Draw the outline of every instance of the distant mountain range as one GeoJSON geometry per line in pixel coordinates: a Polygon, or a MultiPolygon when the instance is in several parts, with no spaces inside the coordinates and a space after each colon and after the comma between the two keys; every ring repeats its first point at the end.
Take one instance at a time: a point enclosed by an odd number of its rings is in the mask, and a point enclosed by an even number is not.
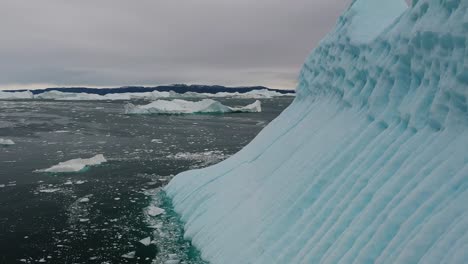
{"type": "MultiPolygon", "coordinates": [[[[98,88],[76,87],[50,88],[30,90],[33,94],[40,94],[49,91],[56,91],[74,93],[85,93],[102,95],[120,93],[136,93],[157,91],[164,92],[173,91],[177,93],[195,92],[200,93],[211,93],[228,92],[235,93],[233,92],[244,93],[256,90],[266,90],[275,91],[284,94],[291,94],[295,92],[291,90],[271,89],[263,86],[251,86],[229,87],[217,85],[197,85],[175,84],[172,85],[164,85],[152,87],[136,86],[130,86],[114,88],[98,88]]],[[[26,90],[10,90],[10,92],[28,91],[26,90]]]]}

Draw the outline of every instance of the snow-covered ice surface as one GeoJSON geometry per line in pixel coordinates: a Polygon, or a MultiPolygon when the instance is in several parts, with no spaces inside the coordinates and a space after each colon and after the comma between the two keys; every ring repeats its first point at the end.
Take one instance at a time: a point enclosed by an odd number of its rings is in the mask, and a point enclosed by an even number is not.
{"type": "Polygon", "coordinates": [[[6,139],[0,138],[0,146],[2,145],[6,146],[10,145],[14,145],[16,143],[10,139],[6,139]]]}
{"type": "Polygon", "coordinates": [[[266,128],[247,146],[229,159],[208,168],[185,172],[176,176],[165,190],[185,223],[185,235],[202,253],[202,258],[213,263],[468,263],[468,103],[468,1],[452,0],[418,0],[408,10],[402,1],[374,0],[358,0],[339,20],[335,30],[326,37],[307,59],[302,70],[295,102],[266,128]],[[392,9],[392,17],[370,16],[371,22],[360,19],[370,14],[377,14],[392,9]],[[367,29],[369,24],[375,24],[381,33],[354,31],[367,29]]]}
{"type": "Polygon", "coordinates": [[[172,100],[158,100],[146,105],[136,106],[130,103],[125,106],[125,113],[128,114],[193,114],[228,113],[236,113],[261,112],[261,103],[258,99],[254,103],[241,107],[232,107],[226,106],[219,102],[211,99],[204,99],[200,101],[189,101],[178,99],[172,100]]]}
{"type": "Polygon", "coordinates": [[[38,170],[38,172],[64,173],[69,172],[79,172],[85,169],[90,166],[94,166],[99,165],[107,161],[103,155],[99,154],[87,159],[82,159],[80,158],[74,159],[67,161],[58,163],[58,164],[46,169],[38,170]]]}

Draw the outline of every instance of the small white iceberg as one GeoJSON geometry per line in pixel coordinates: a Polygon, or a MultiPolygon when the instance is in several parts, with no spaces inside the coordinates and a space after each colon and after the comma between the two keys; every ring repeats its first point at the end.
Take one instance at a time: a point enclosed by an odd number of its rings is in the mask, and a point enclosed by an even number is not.
{"type": "Polygon", "coordinates": [[[58,188],[47,188],[45,189],[40,189],[39,192],[44,193],[53,193],[61,190],[58,188]]]}
{"type": "Polygon", "coordinates": [[[157,100],[149,104],[145,105],[136,106],[130,103],[125,106],[125,113],[128,114],[209,114],[232,113],[238,113],[242,112],[246,113],[251,112],[261,112],[261,102],[258,100],[251,104],[243,107],[232,107],[226,106],[219,102],[211,99],[204,99],[200,101],[189,101],[177,99],[172,100],[157,100]]]}
{"type": "Polygon", "coordinates": [[[78,202],[83,203],[87,203],[91,200],[87,197],[85,197],[78,200],[80,201],[78,202]]]}
{"type": "Polygon", "coordinates": [[[135,256],[136,252],[134,251],[127,253],[122,255],[121,257],[124,258],[131,259],[135,258],[135,256]]]}
{"type": "Polygon", "coordinates": [[[147,238],[142,239],[138,242],[144,245],[145,246],[149,246],[151,243],[152,242],[151,237],[147,237],[147,238]]]}
{"type": "Polygon", "coordinates": [[[70,161],[60,162],[60,163],[49,168],[48,169],[38,170],[38,172],[50,172],[54,173],[73,172],[77,172],[81,171],[90,166],[100,165],[101,164],[107,161],[103,155],[99,154],[89,159],[81,159],[81,158],[69,160],[70,161]]]}
{"type": "Polygon", "coordinates": [[[32,92],[28,91],[22,92],[4,92],[0,91],[0,100],[7,100],[26,99],[32,99],[33,97],[33,96],[32,92]]]}
{"type": "Polygon", "coordinates": [[[0,145],[7,146],[16,144],[15,143],[15,142],[9,139],[4,139],[0,138],[0,145]]]}
{"type": "Polygon", "coordinates": [[[154,217],[165,213],[165,210],[161,208],[154,206],[149,206],[147,210],[147,214],[150,216],[154,217]]]}

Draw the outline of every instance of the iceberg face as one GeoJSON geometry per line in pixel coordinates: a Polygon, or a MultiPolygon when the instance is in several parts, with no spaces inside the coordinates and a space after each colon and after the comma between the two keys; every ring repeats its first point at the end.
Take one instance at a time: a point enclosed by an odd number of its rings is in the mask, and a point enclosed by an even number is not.
{"type": "Polygon", "coordinates": [[[100,165],[101,164],[107,161],[103,155],[99,154],[89,159],[81,159],[81,158],[69,160],[69,161],[62,162],[47,169],[39,170],[37,171],[40,172],[60,173],[73,172],[79,172],[90,166],[100,165]]]}
{"type": "Polygon", "coordinates": [[[158,100],[146,105],[138,106],[129,103],[125,107],[125,113],[128,114],[211,114],[224,113],[247,112],[261,112],[261,102],[258,100],[251,104],[243,107],[229,107],[224,105],[217,101],[210,99],[205,99],[195,102],[176,99],[172,100],[158,100]]]}
{"type": "Polygon", "coordinates": [[[361,0],[354,2],[347,14],[352,20],[348,26],[348,35],[353,43],[368,43],[373,40],[399,16],[409,7],[404,0],[361,0]]]}
{"type": "Polygon", "coordinates": [[[181,173],[170,182],[166,191],[185,224],[185,235],[202,253],[203,258],[213,263],[466,263],[468,259],[468,105],[468,1],[438,0],[420,0],[401,14],[395,11],[393,20],[367,22],[380,24],[381,33],[358,43],[350,26],[361,10],[359,0],[340,18],[335,30],[328,35],[307,59],[301,73],[295,101],[247,146],[229,159],[208,168],[181,173]]]}

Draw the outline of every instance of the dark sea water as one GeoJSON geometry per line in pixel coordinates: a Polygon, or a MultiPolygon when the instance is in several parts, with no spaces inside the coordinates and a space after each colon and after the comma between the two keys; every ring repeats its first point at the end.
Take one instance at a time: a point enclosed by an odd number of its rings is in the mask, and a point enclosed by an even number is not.
{"type": "MultiPolygon", "coordinates": [[[[197,250],[183,238],[183,226],[178,217],[172,210],[171,203],[160,190],[175,174],[190,169],[202,167],[219,162],[241,149],[265,126],[290,104],[293,98],[261,99],[263,112],[219,115],[123,115],[124,102],[13,101],[0,101],[0,138],[11,139],[17,144],[6,147],[0,146],[0,263],[178,263],[203,263],[197,250]],[[78,173],[67,173],[53,174],[34,171],[48,168],[60,162],[78,158],[89,158],[97,154],[103,154],[109,162],[78,173]],[[165,214],[153,217],[147,214],[148,206],[156,206],[166,210],[165,214]],[[154,258],[155,246],[144,247],[137,242],[150,236],[156,245],[158,252],[154,258]],[[140,258],[126,258],[121,256],[134,250],[140,258]],[[80,202],[84,198],[88,198],[89,202],[80,202]]],[[[221,99],[222,103],[231,106],[246,105],[254,101],[246,99],[221,99]]],[[[143,105],[148,102],[135,102],[143,105]]]]}

